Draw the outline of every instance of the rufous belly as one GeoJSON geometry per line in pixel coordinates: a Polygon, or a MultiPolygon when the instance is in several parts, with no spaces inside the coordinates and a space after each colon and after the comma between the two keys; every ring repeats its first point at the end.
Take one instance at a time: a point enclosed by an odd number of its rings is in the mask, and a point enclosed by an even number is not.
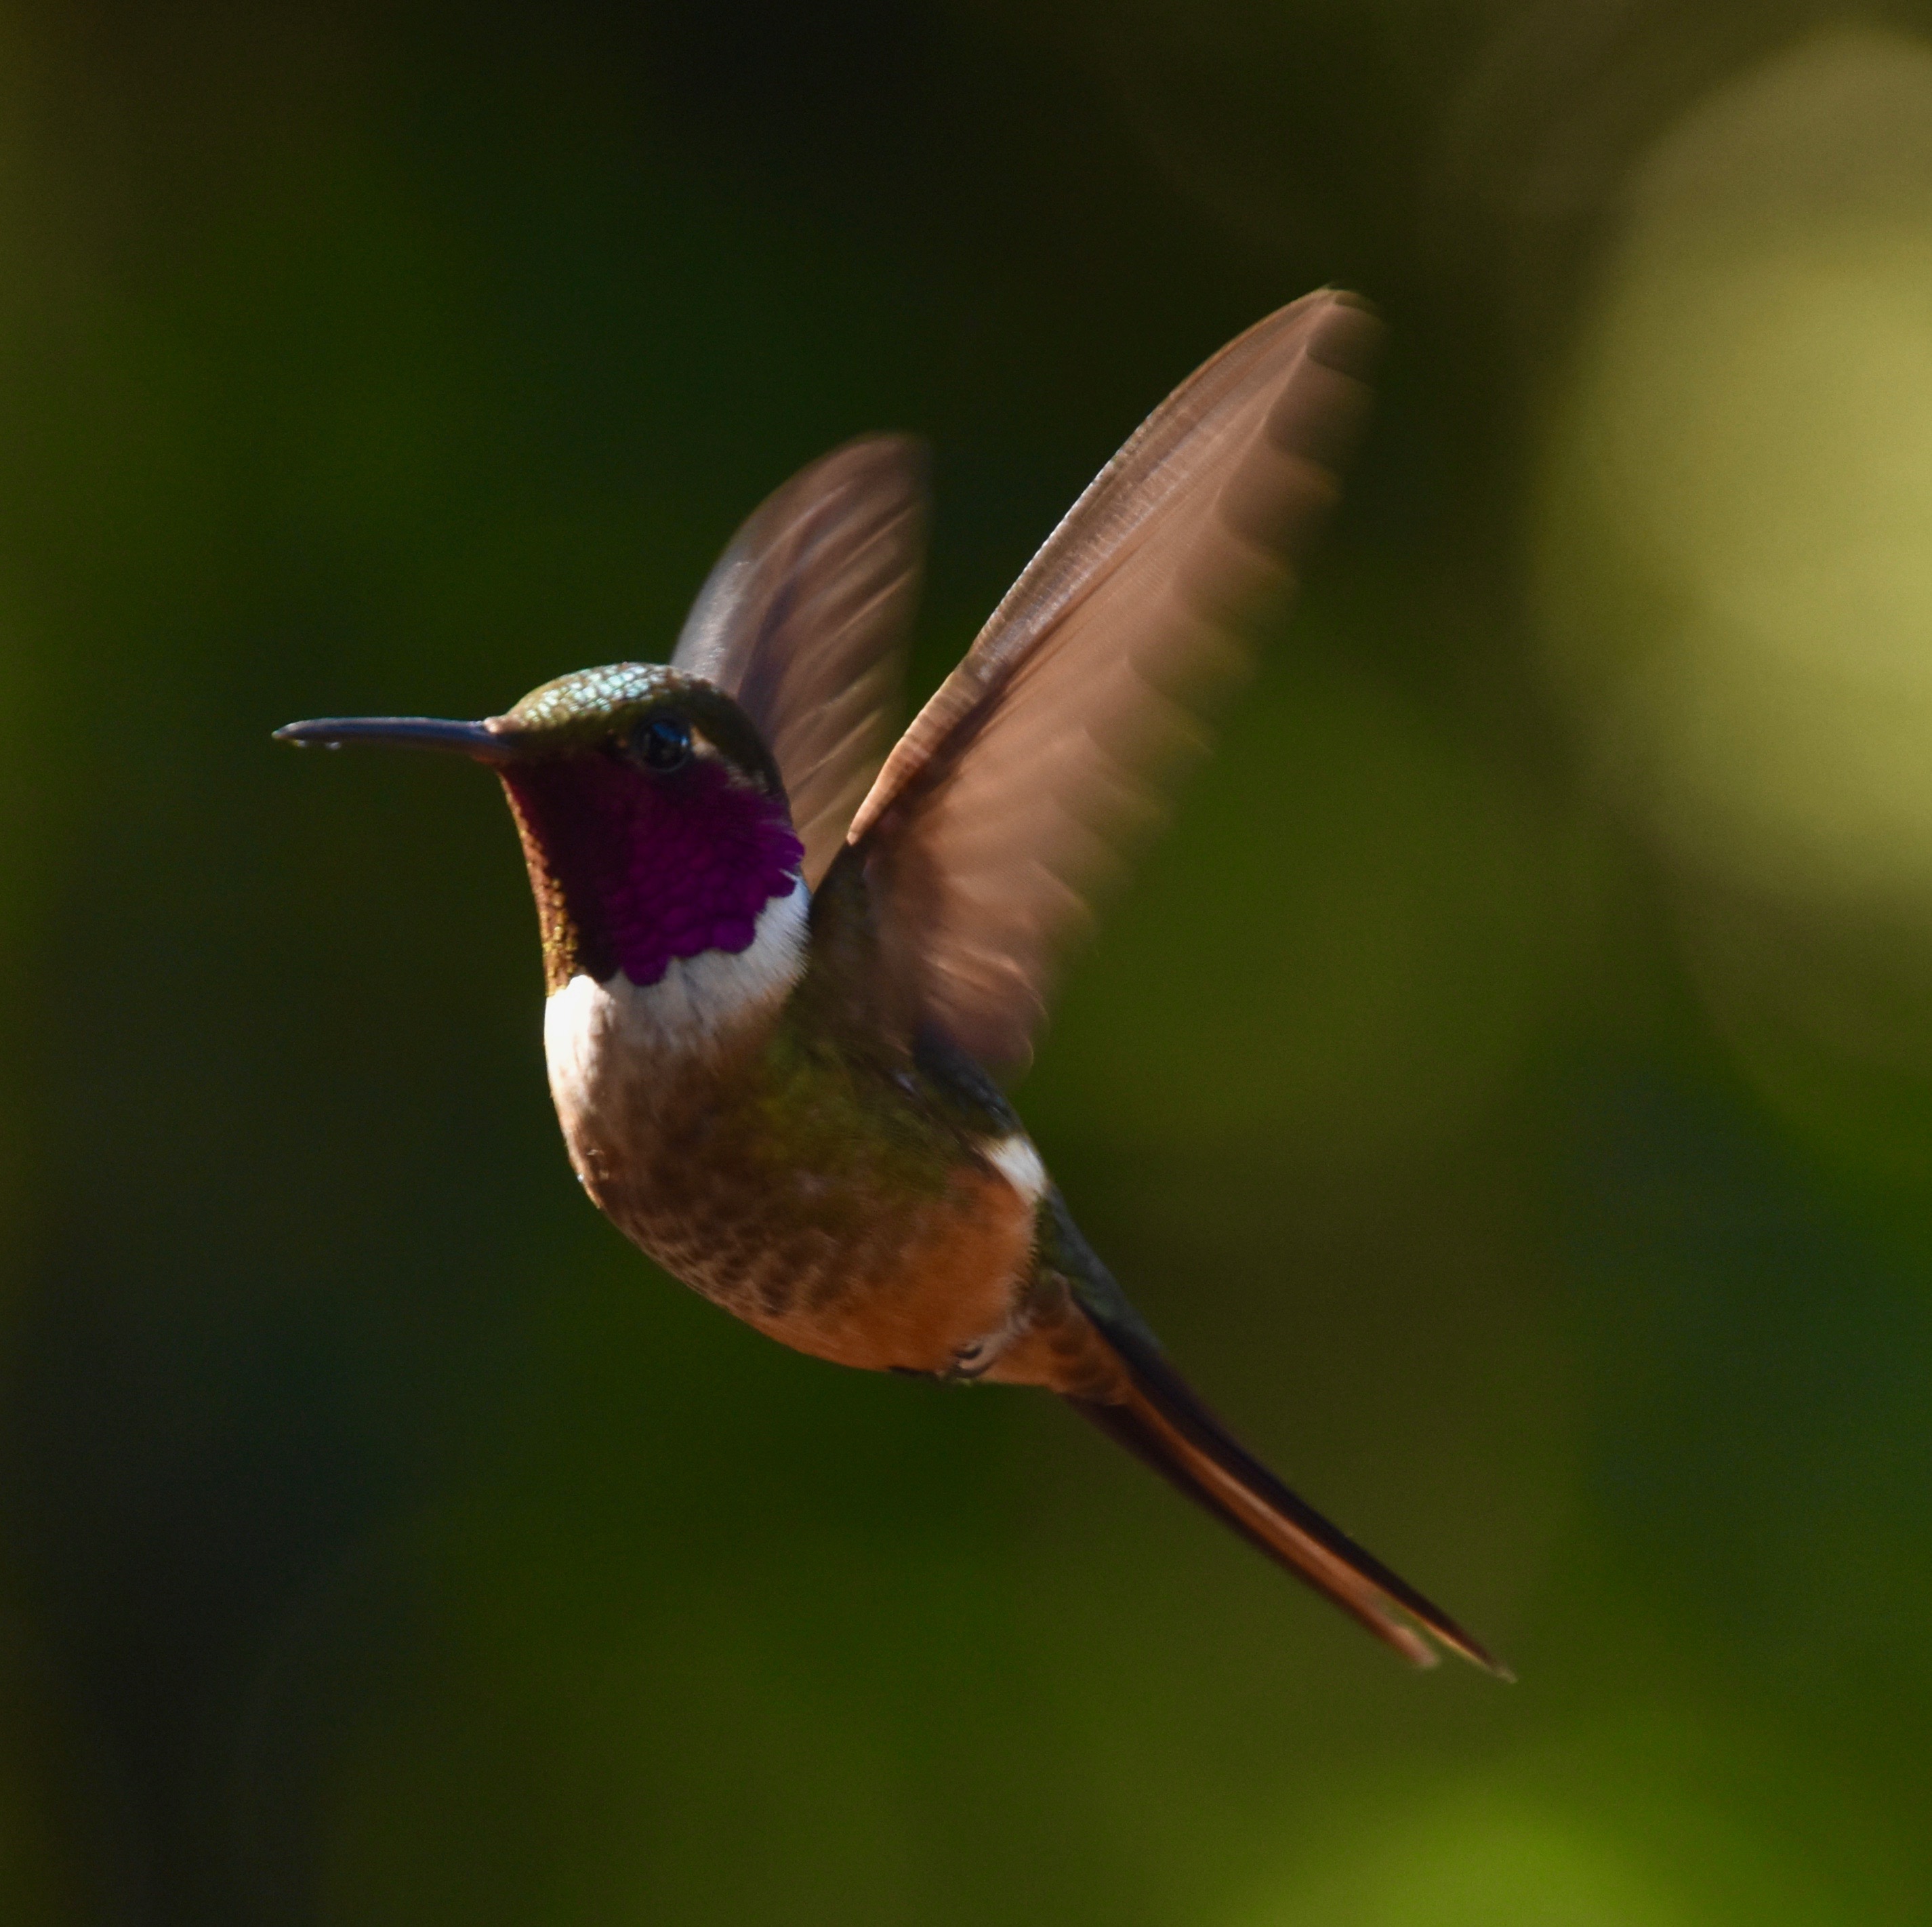
{"type": "Polygon", "coordinates": [[[934,1194],[896,1198],[875,1186],[802,1170],[778,1174],[697,1166],[671,1151],[650,1169],[610,1172],[592,1189],[600,1205],[626,1233],[676,1277],[768,1335],[801,1351],[856,1367],[945,1373],[1006,1333],[1029,1268],[1034,1222],[1028,1205],[999,1172],[962,1163],[934,1194]]]}
{"type": "Polygon", "coordinates": [[[554,1046],[551,1081],[573,1164],[593,1199],[623,1232],[673,1275],[762,1331],[799,1350],[854,1367],[946,1373],[988,1364],[1010,1337],[1031,1269],[1034,1202],[994,1160],[891,1094],[847,1078],[817,1106],[792,1083],[776,1090],[754,1047],[685,1063],[600,1047],[574,1073],[554,1046]]]}

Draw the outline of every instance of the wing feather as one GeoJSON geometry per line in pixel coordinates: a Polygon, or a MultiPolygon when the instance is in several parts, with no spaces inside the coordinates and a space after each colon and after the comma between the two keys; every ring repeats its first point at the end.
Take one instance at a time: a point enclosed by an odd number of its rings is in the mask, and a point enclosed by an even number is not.
{"type": "Polygon", "coordinates": [[[802,470],[768,498],[742,526],[706,580],[682,632],[672,662],[724,689],[747,711],[776,760],[806,854],[806,881],[814,887],[841,845],[854,813],[879,769],[899,698],[905,644],[922,560],[926,516],[926,461],[922,445],[907,437],[875,435],[844,445],[802,470]]]}
{"type": "Polygon", "coordinates": [[[1242,620],[1260,598],[1282,590],[1339,494],[1338,471],[1365,422],[1380,324],[1358,296],[1323,290],[1270,315],[1222,349],[1162,404],[1083,494],[993,614],[972,648],[898,742],[852,821],[848,839],[866,864],[888,965],[919,1012],[983,1064],[1010,1069],[1027,1062],[1064,951],[1091,920],[1090,903],[1162,815],[1162,797],[1178,767],[1205,746],[1207,710],[1250,664],[1242,620]]]}

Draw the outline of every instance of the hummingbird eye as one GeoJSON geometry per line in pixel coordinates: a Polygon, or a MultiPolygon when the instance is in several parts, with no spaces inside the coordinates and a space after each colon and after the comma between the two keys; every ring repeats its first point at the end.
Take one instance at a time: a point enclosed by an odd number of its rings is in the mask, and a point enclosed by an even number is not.
{"type": "Polygon", "coordinates": [[[689,761],[693,751],[689,725],[682,718],[673,714],[658,714],[641,721],[631,734],[631,747],[634,755],[649,769],[662,773],[675,770],[689,761]]]}

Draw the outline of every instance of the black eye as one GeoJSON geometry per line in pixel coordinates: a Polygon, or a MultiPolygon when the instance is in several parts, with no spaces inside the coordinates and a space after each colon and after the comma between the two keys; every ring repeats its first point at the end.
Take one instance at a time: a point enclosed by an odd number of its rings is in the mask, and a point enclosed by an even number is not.
{"type": "Polygon", "coordinates": [[[673,714],[658,714],[640,722],[632,733],[631,746],[638,759],[652,771],[667,772],[677,769],[689,761],[692,752],[690,727],[682,718],[673,714]]]}

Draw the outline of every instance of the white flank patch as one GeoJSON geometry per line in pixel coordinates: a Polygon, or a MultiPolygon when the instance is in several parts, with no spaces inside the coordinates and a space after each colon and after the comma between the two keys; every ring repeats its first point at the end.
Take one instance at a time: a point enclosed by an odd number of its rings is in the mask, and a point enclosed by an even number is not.
{"type": "Polygon", "coordinates": [[[985,1143],[981,1148],[991,1163],[1004,1175],[1029,1206],[1037,1203],[1048,1187],[1047,1175],[1036,1148],[1023,1133],[1016,1133],[1004,1139],[985,1143]]]}
{"type": "Polygon", "coordinates": [[[804,969],[809,893],[800,881],[788,896],[769,900],[757,920],[753,942],[742,952],[709,951],[670,962],[662,980],[639,986],[620,972],[602,984],[581,974],[549,997],[545,1007],[544,1042],[552,1088],[560,1110],[573,1114],[596,1109],[599,1089],[614,1069],[713,1045],[746,1020],[772,1008],[794,987],[804,969]]]}

